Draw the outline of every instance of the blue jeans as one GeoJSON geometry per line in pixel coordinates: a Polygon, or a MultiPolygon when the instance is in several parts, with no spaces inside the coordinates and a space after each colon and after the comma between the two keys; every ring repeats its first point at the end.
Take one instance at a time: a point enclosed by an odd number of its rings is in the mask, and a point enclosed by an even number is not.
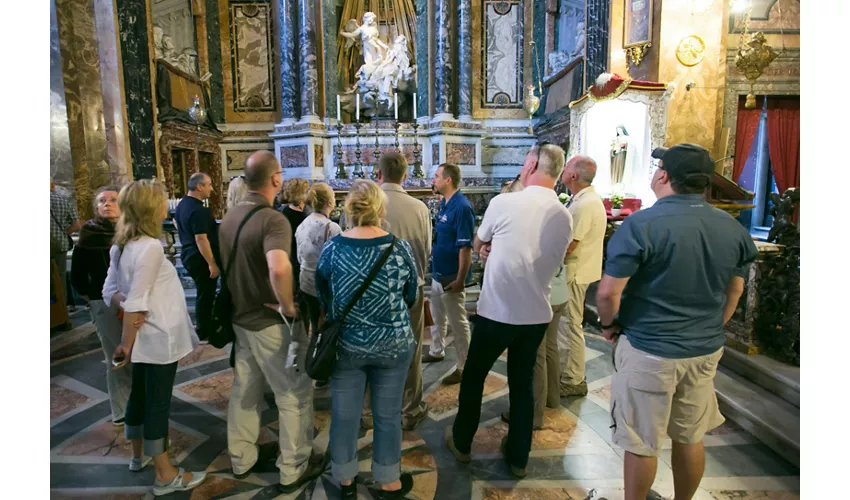
{"type": "Polygon", "coordinates": [[[402,435],[401,416],[403,393],[408,370],[415,346],[395,359],[339,359],[330,382],[332,409],[330,432],[330,446],[333,477],[341,482],[351,480],[357,475],[359,468],[357,445],[361,414],[367,382],[370,388],[374,430],[372,472],[375,481],[382,484],[390,483],[399,479],[402,435]]]}
{"type": "Polygon", "coordinates": [[[125,415],[125,436],[127,440],[144,438],[144,454],[152,458],[169,450],[168,438],[170,409],[178,362],[174,362],[166,365],[139,363],[132,363],[132,385],[125,415]]]}

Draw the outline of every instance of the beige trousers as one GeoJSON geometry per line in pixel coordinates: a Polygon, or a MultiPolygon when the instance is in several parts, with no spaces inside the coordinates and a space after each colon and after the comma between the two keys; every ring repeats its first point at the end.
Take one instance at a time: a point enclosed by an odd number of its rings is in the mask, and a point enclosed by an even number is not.
{"type": "Polygon", "coordinates": [[[567,326],[565,334],[562,338],[562,342],[566,345],[566,359],[562,382],[571,385],[578,385],[585,381],[585,342],[583,328],[584,309],[586,294],[589,284],[579,284],[571,280],[568,284],[569,297],[566,306],[567,326]]]}
{"type": "Polygon", "coordinates": [[[258,457],[258,442],[261,425],[261,406],[266,380],[272,388],[279,414],[279,438],[280,454],[276,464],[280,471],[280,484],[290,484],[298,480],[305,471],[312,451],[313,437],[313,390],[311,381],[304,368],[308,339],[302,322],[295,322],[292,326],[292,331],[284,325],[275,325],[259,331],[252,331],[233,325],[236,335],[234,377],[227,419],[228,449],[234,474],[246,473],[256,462],[258,457]],[[298,343],[296,367],[286,368],[290,344],[293,339],[298,343]]]}
{"type": "Polygon", "coordinates": [[[454,340],[458,369],[463,370],[469,349],[470,337],[470,329],[465,306],[466,291],[458,293],[444,292],[441,284],[437,280],[432,280],[430,299],[430,305],[432,317],[435,323],[431,330],[432,340],[430,347],[430,355],[439,357],[444,355],[447,333],[447,325],[451,324],[454,340]]]}
{"type": "Polygon", "coordinates": [[[538,349],[533,378],[534,406],[534,427],[542,426],[545,408],[558,408],[560,404],[560,386],[559,382],[560,368],[558,345],[558,326],[562,315],[566,307],[566,303],[552,306],[553,317],[548,326],[543,340],[538,349]]]}

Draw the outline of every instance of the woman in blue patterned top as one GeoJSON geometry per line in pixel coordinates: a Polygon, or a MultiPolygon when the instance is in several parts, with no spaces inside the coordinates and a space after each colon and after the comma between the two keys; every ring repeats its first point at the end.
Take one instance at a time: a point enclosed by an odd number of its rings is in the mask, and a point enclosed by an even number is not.
{"type": "MultiPolygon", "coordinates": [[[[377,276],[344,321],[339,344],[339,357],[330,384],[332,403],[330,446],[333,476],[342,483],[342,499],[355,499],[358,469],[357,442],[361,414],[367,382],[370,387],[374,424],[373,478],[381,485],[380,498],[402,498],[412,489],[413,483],[410,473],[401,474],[400,465],[402,431],[401,418],[403,389],[415,346],[408,310],[416,300],[418,291],[417,270],[410,245],[402,239],[396,239],[392,252],[377,276]]],[[[317,293],[329,322],[340,316],[355,293],[393,240],[393,236],[381,228],[386,206],[386,195],[373,181],[356,180],[345,202],[345,214],[351,228],[334,238],[325,245],[317,265],[315,280],[317,293]]]]}

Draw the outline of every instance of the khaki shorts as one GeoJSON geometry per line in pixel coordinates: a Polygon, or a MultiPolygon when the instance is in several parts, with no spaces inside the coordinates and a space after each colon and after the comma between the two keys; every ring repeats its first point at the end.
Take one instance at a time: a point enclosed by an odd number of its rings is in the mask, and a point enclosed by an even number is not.
{"type": "Polygon", "coordinates": [[[638,456],[658,456],[663,442],[668,435],[676,443],[687,444],[699,443],[707,432],[722,424],[725,420],[719,411],[713,381],[723,348],[712,354],[693,358],[671,359],[654,356],[633,347],[625,336],[621,336],[613,350],[615,373],[612,378],[611,401],[611,413],[613,420],[613,443],[638,456]]]}

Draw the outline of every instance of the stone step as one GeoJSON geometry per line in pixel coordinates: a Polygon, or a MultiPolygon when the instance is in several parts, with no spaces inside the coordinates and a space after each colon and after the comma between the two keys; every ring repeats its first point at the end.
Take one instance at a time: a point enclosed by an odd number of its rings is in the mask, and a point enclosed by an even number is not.
{"type": "Polygon", "coordinates": [[[732,349],[726,349],[724,354],[720,361],[721,365],[740,376],[783,399],[799,409],[800,406],[800,368],[786,364],[763,355],[755,355],[751,356],[732,349]]]}
{"type": "Polygon", "coordinates": [[[800,419],[799,408],[721,365],[718,370],[714,383],[721,412],[727,419],[731,420],[746,430],[778,454],[796,466],[800,466],[800,419]]]}

